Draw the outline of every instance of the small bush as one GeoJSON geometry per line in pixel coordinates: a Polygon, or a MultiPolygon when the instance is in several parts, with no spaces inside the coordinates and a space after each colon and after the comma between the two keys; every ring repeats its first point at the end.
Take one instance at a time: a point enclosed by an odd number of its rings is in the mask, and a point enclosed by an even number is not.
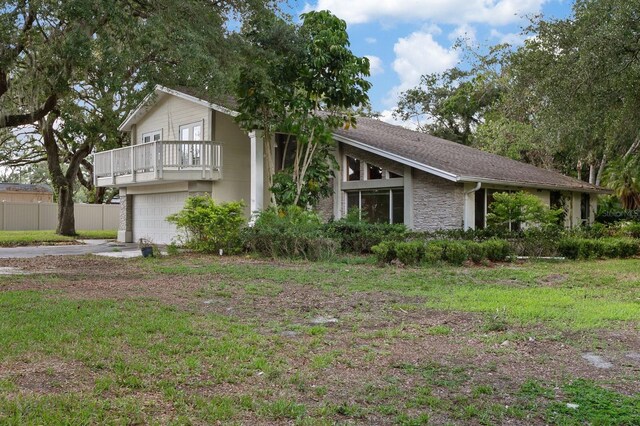
{"type": "Polygon", "coordinates": [[[245,205],[241,202],[233,202],[217,204],[210,196],[196,196],[187,198],[183,210],[166,218],[167,221],[176,225],[183,234],[181,241],[185,246],[199,252],[216,253],[222,250],[226,253],[237,253],[241,247],[240,233],[245,221],[243,211],[245,205]]]}
{"type": "Polygon", "coordinates": [[[382,242],[370,248],[372,252],[376,257],[379,263],[389,263],[397,258],[396,246],[396,242],[382,242]]]}
{"type": "Polygon", "coordinates": [[[424,252],[424,262],[428,264],[436,264],[442,261],[443,259],[444,250],[442,244],[432,243],[425,246],[424,252]]]}
{"type": "Polygon", "coordinates": [[[640,243],[636,240],[628,238],[612,238],[590,239],[570,237],[560,240],[559,245],[559,251],[561,255],[569,259],[613,258],[625,258],[637,255],[640,250],[640,243]]]}
{"type": "Polygon", "coordinates": [[[469,253],[467,249],[464,244],[460,242],[453,241],[451,242],[447,242],[444,246],[444,253],[443,257],[445,261],[454,265],[462,265],[469,257],[469,253]]]}
{"type": "Polygon", "coordinates": [[[407,233],[407,228],[403,225],[399,224],[377,223],[369,223],[359,219],[359,214],[357,210],[352,210],[345,218],[327,223],[324,227],[326,237],[341,241],[341,248],[343,252],[357,254],[370,253],[373,246],[385,241],[403,241],[407,233]]]}
{"type": "Polygon", "coordinates": [[[334,241],[324,237],[321,220],[315,212],[308,211],[296,206],[291,206],[286,208],[277,209],[271,208],[260,213],[255,222],[253,227],[247,228],[244,233],[245,248],[257,252],[265,256],[276,258],[283,257],[295,258],[300,257],[311,260],[331,258],[339,248],[339,241],[334,241]]]}
{"type": "Polygon", "coordinates": [[[482,243],[485,250],[486,258],[494,262],[499,262],[506,261],[513,253],[512,248],[508,241],[496,239],[491,239],[482,243]]]}
{"type": "Polygon", "coordinates": [[[422,262],[424,255],[424,243],[416,241],[408,242],[397,243],[396,248],[396,254],[399,261],[406,265],[415,265],[422,262]]]}
{"type": "Polygon", "coordinates": [[[468,253],[468,257],[475,263],[479,263],[486,259],[486,248],[484,244],[473,241],[469,241],[464,244],[468,253]]]}
{"type": "Polygon", "coordinates": [[[636,222],[625,222],[620,225],[619,232],[621,236],[625,236],[633,238],[640,238],[640,223],[636,222]]]}

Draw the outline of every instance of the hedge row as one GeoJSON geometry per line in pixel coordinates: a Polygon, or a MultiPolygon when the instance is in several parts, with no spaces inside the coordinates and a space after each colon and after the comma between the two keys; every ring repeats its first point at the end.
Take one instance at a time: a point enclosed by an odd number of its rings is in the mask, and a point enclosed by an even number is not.
{"type": "Polygon", "coordinates": [[[494,261],[505,261],[513,254],[511,246],[507,240],[492,239],[482,242],[464,240],[458,241],[449,241],[443,240],[424,242],[426,241],[413,241],[407,242],[385,241],[371,248],[379,263],[390,263],[397,260],[406,265],[433,264],[444,262],[459,266],[469,259],[477,264],[487,260],[494,261]]]}
{"type": "Polygon", "coordinates": [[[598,239],[576,238],[564,238],[559,241],[559,251],[562,256],[571,259],[613,258],[627,258],[637,255],[640,251],[640,241],[630,238],[602,238],[598,239]]]}

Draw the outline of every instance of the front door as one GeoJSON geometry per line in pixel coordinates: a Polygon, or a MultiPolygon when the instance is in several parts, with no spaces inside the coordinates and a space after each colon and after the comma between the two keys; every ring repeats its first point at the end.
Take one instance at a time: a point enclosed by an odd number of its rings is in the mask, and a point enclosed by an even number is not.
{"type": "Polygon", "coordinates": [[[192,124],[183,125],[179,127],[180,141],[189,142],[192,143],[181,144],[181,152],[182,160],[181,162],[183,166],[194,166],[200,164],[201,150],[201,144],[192,142],[197,141],[203,141],[203,122],[190,123],[192,124]]]}

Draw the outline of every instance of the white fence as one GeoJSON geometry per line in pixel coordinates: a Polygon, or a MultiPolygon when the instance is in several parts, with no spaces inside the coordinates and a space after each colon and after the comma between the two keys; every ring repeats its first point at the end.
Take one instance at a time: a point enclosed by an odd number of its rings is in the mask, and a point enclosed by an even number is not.
{"type": "MultiPolygon", "coordinates": [[[[55,230],[57,226],[57,203],[33,203],[1,201],[0,206],[0,230],[55,230]]],[[[92,204],[75,204],[75,229],[80,230],[117,230],[119,225],[119,219],[120,205],[92,204]]]]}

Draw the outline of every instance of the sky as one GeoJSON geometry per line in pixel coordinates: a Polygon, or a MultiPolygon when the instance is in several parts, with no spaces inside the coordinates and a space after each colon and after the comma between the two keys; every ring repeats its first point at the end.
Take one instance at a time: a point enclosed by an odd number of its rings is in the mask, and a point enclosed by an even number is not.
{"type": "Polygon", "coordinates": [[[522,44],[525,37],[521,30],[528,23],[527,16],[542,14],[547,18],[564,18],[570,15],[572,2],[568,0],[315,0],[306,2],[302,0],[298,12],[313,10],[328,10],[347,22],[352,51],[359,56],[366,56],[370,59],[372,88],[369,93],[373,109],[381,114],[384,121],[395,122],[391,114],[402,91],[415,87],[419,83],[421,75],[445,70],[464,63],[462,52],[453,48],[457,40],[466,39],[474,45],[489,46],[501,43],[509,43],[515,46],[522,44]]]}

